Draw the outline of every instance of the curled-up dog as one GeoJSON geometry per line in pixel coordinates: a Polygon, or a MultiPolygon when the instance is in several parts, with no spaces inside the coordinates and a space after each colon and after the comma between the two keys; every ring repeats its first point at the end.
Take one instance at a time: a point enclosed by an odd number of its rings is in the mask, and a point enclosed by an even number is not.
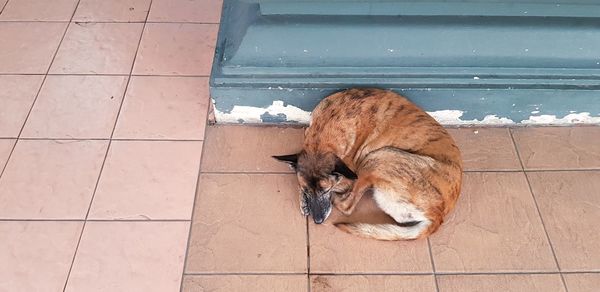
{"type": "Polygon", "coordinates": [[[311,215],[315,223],[320,224],[326,220],[334,206],[350,219],[356,207],[363,196],[371,197],[381,211],[393,219],[389,222],[374,223],[363,216],[363,220],[350,220],[336,223],[337,227],[347,232],[364,237],[385,240],[409,240],[425,237],[436,231],[443,222],[444,218],[454,207],[461,189],[462,165],[460,151],[447,131],[429,115],[405,98],[393,92],[379,89],[350,89],[330,95],[322,100],[312,113],[310,126],[306,129],[303,150],[299,153],[273,157],[289,164],[296,172],[300,188],[300,203],[302,215],[311,215]]]}

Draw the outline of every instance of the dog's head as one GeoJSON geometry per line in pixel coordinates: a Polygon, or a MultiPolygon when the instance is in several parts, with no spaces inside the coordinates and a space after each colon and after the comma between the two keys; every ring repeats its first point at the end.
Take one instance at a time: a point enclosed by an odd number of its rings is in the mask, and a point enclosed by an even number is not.
{"type": "Polygon", "coordinates": [[[311,154],[301,151],[300,153],[273,157],[278,160],[289,164],[292,169],[296,172],[300,188],[302,204],[308,207],[308,213],[312,216],[315,223],[320,224],[328,217],[332,209],[332,201],[335,196],[343,196],[352,190],[353,183],[357,176],[342,160],[333,153],[311,154]]]}

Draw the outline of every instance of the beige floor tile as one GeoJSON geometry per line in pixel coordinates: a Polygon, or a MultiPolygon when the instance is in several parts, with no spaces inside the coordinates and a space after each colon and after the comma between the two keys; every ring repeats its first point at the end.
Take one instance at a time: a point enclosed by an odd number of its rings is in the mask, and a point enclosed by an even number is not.
{"type": "Polygon", "coordinates": [[[1,173],[9,158],[9,156],[11,152],[16,141],[15,139],[0,139],[0,171],[1,173]]]}
{"type": "Polygon", "coordinates": [[[72,21],[86,22],[95,21],[133,22],[144,22],[149,11],[150,0],[81,0],[72,21]]]}
{"type": "Polygon", "coordinates": [[[0,263],[0,291],[21,292],[31,292],[62,291],[72,262],[83,223],[79,222],[0,222],[0,263]]]}
{"type": "Polygon", "coordinates": [[[31,108],[36,95],[41,85],[43,78],[41,75],[0,75],[0,88],[3,88],[0,92],[0,120],[0,137],[17,137],[31,108]]]}
{"type": "Polygon", "coordinates": [[[417,276],[379,275],[354,275],[350,276],[311,276],[311,292],[342,292],[365,291],[392,292],[432,292],[436,291],[435,282],[434,277],[429,275],[417,276]]]}
{"type": "Polygon", "coordinates": [[[134,74],[143,75],[196,75],[207,76],[210,74],[218,29],[218,25],[214,24],[185,24],[149,23],[146,26],[134,69],[134,74]]]}
{"type": "Polygon", "coordinates": [[[46,0],[10,0],[0,15],[0,21],[4,21],[8,20],[13,21],[69,21],[77,4],[77,0],[54,0],[50,1],[46,0]]]}
{"type": "Polygon", "coordinates": [[[144,138],[167,139],[203,139],[209,102],[208,85],[208,79],[203,77],[196,78],[188,77],[132,77],[119,119],[115,134],[116,138],[144,138]]]}
{"type": "Polygon", "coordinates": [[[0,218],[19,219],[84,219],[88,208],[106,151],[107,141],[74,141],[20,140],[17,144],[3,175],[0,179],[0,209],[0,218]]]}
{"type": "Polygon", "coordinates": [[[181,281],[189,223],[185,222],[87,222],[66,288],[67,292],[79,291],[94,292],[92,291],[162,292],[179,291],[181,281]]]}
{"type": "Polygon", "coordinates": [[[14,73],[17,74],[25,73],[32,74],[45,74],[59,45],[60,41],[67,26],[67,23],[16,22],[0,22],[0,57],[0,74],[14,73]]]}
{"type": "Polygon", "coordinates": [[[185,276],[183,284],[183,292],[211,291],[212,292],[261,292],[265,291],[280,292],[307,292],[307,280],[305,275],[222,275],[217,276],[207,275],[201,276],[185,276]]]}
{"type": "Polygon", "coordinates": [[[22,133],[22,137],[53,138],[110,138],[123,96],[128,77],[120,76],[48,76],[42,88],[22,133]]]}
{"type": "Polygon", "coordinates": [[[466,292],[478,292],[482,291],[491,292],[561,292],[565,291],[559,275],[557,274],[523,274],[519,275],[516,274],[512,275],[458,275],[438,276],[439,292],[453,292],[457,291],[466,292]]]}
{"type": "Polygon", "coordinates": [[[533,191],[536,198],[549,236],[552,243],[560,266],[562,270],[600,270],[600,236],[598,225],[600,218],[600,198],[599,194],[600,184],[600,171],[578,171],[576,172],[536,172],[528,174],[533,191]]]}
{"type": "Polygon", "coordinates": [[[213,23],[219,23],[221,14],[222,0],[154,0],[149,17],[149,21],[166,22],[190,22],[213,23]]]}
{"type": "Polygon", "coordinates": [[[271,157],[273,155],[283,155],[297,153],[302,149],[302,145],[304,129],[285,127],[230,126],[212,126],[207,128],[205,149],[205,156],[202,162],[202,172],[293,172],[285,163],[279,162],[271,157]]]}
{"type": "Polygon", "coordinates": [[[538,127],[536,128],[522,128],[514,129],[513,133],[521,158],[526,169],[573,169],[600,168],[600,127],[538,127]]]}
{"type": "Polygon", "coordinates": [[[306,272],[307,262],[305,218],[300,215],[296,191],[297,185],[294,175],[255,175],[241,174],[221,175],[203,174],[200,178],[197,197],[186,271],[191,273],[198,272],[306,272]]]}
{"type": "Polygon", "coordinates": [[[330,216],[324,224],[316,225],[309,218],[310,258],[310,264],[311,272],[318,273],[399,273],[432,272],[431,261],[426,240],[406,241],[381,241],[370,239],[366,239],[345,233],[332,225],[341,214],[335,208],[330,216]]]}
{"type": "Polygon", "coordinates": [[[117,220],[140,219],[173,219],[190,220],[193,206],[199,168],[199,164],[202,147],[202,142],[173,142],[113,141],[99,183],[89,217],[95,219],[113,219],[117,220]]]}
{"type": "Polygon", "coordinates": [[[563,274],[569,292],[597,292],[600,286],[600,273],[593,273],[589,274],[563,274]]]}
{"type": "Polygon", "coordinates": [[[431,237],[433,257],[437,271],[450,272],[545,271],[557,271],[556,265],[533,200],[523,173],[465,173],[462,194],[453,213],[448,216],[447,221],[441,229],[431,237]]]}
{"type": "Polygon", "coordinates": [[[460,129],[448,129],[449,133],[453,136],[461,151],[465,170],[513,170],[522,169],[510,135],[508,128],[462,128],[460,129]]]}
{"type": "Polygon", "coordinates": [[[102,74],[129,74],[131,69],[139,39],[142,32],[143,23],[73,23],[69,28],[51,68],[50,73],[57,73],[102,74]]]}

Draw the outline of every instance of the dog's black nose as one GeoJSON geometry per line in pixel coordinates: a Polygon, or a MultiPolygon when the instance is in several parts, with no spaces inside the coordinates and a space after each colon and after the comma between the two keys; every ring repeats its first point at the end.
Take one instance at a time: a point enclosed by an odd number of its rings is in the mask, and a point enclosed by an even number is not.
{"type": "Polygon", "coordinates": [[[324,219],[325,218],[313,218],[313,219],[316,224],[320,224],[323,223],[324,219]]]}

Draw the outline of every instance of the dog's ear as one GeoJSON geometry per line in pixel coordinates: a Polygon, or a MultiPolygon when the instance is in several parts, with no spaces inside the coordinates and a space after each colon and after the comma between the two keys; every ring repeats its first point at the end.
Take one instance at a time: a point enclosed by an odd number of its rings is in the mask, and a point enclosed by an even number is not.
{"type": "Polygon", "coordinates": [[[275,159],[282,162],[287,163],[293,170],[297,170],[298,154],[289,154],[291,155],[272,156],[275,159]]]}
{"type": "Polygon", "coordinates": [[[343,162],[340,158],[336,156],[335,169],[334,167],[333,173],[335,174],[339,174],[349,179],[355,180],[359,177],[343,162]]]}

